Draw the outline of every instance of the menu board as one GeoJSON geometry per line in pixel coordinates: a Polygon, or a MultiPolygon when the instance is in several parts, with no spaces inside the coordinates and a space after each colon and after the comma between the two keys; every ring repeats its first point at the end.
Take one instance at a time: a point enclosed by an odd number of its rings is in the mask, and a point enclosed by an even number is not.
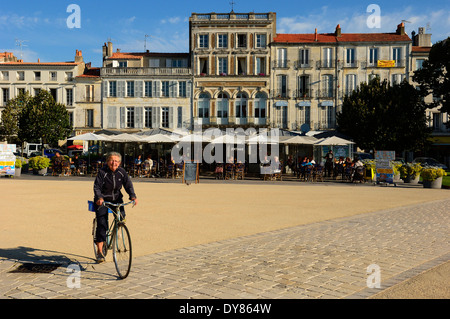
{"type": "Polygon", "coordinates": [[[376,169],[376,178],[377,182],[394,183],[394,171],[391,163],[395,160],[395,151],[375,151],[376,169]]]}

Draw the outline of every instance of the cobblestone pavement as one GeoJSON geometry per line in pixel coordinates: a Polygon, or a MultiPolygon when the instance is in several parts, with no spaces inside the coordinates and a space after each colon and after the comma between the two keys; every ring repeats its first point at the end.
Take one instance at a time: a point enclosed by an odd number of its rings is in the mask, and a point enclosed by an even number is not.
{"type": "Polygon", "coordinates": [[[144,256],[134,259],[130,276],[124,280],[118,280],[113,261],[98,265],[93,262],[81,264],[81,272],[70,273],[66,264],[47,274],[31,274],[10,272],[22,263],[16,260],[0,259],[0,298],[12,299],[45,298],[106,298],[213,299],[257,299],[348,298],[353,299],[368,298],[385,289],[415,276],[424,271],[450,260],[449,230],[450,220],[449,210],[450,199],[424,204],[381,211],[294,227],[144,256]],[[372,265],[378,265],[380,272],[381,288],[368,288],[368,278],[377,278],[372,265]]]}

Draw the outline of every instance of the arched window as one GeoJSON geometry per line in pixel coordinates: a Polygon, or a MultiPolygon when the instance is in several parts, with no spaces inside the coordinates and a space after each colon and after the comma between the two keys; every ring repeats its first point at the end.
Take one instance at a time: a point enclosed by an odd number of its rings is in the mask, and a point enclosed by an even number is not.
{"type": "Polygon", "coordinates": [[[266,120],[267,100],[267,95],[261,92],[256,94],[254,101],[254,112],[255,124],[260,125],[264,125],[266,124],[266,120]]]}
{"type": "Polygon", "coordinates": [[[248,98],[247,94],[241,92],[237,94],[235,102],[236,110],[236,124],[246,124],[247,122],[247,112],[248,98]]]}
{"type": "Polygon", "coordinates": [[[210,111],[210,98],[209,94],[205,93],[201,93],[199,97],[198,102],[198,117],[201,121],[204,124],[209,121],[210,111]]]}
{"type": "Polygon", "coordinates": [[[228,119],[229,107],[228,96],[226,93],[222,92],[218,95],[217,100],[217,124],[228,124],[228,119]]]}

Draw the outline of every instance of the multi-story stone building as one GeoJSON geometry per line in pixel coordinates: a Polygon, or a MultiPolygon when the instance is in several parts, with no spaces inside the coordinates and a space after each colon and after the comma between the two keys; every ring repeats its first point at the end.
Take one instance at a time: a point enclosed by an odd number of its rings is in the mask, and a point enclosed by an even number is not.
{"type": "Polygon", "coordinates": [[[162,128],[175,129],[190,126],[190,115],[192,79],[188,53],[152,53],[148,52],[135,53],[113,52],[112,42],[109,42],[103,46],[103,66],[101,70],[102,92],[102,103],[103,109],[101,119],[103,129],[119,129],[125,132],[136,132],[142,130],[156,128],[162,128]]]}
{"type": "Polygon", "coordinates": [[[210,127],[224,128],[229,127],[264,127],[268,125],[270,116],[268,109],[270,90],[270,45],[276,33],[276,14],[271,12],[267,13],[193,13],[190,18],[189,23],[190,40],[189,49],[191,56],[193,74],[194,78],[193,113],[194,120],[205,128],[210,127]]]}
{"type": "Polygon", "coordinates": [[[397,26],[396,33],[343,33],[339,24],[334,33],[317,33],[305,34],[277,34],[271,46],[272,67],[271,88],[272,109],[270,111],[271,126],[300,131],[319,130],[330,130],[336,127],[336,113],[340,111],[344,96],[351,93],[361,82],[366,82],[374,76],[394,82],[398,82],[409,76],[410,64],[411,40],[405,32],[403,23],[397,26]]]}
{"type": "Polygon", "coordinates": [[[0,62],[0,89],[1,93],[0,108],[0,112],[7,104],[9,100],[15,98],[22,92],[28,91],[33,96],[39,93],[40,90],[48,90],[52,95],[56,102],[65,104],[73,122],[75,119],[74,114],[76,106],[75,97],[77,90],[77,86],[76,77],[83,74],[86,66],[83,60],[82,52],[76,50],[75,60],[71,62],[42,62],[39,60],[36,62],[26,62],[13,56],[13,53],[6,53],[0,58],[4,62],[0,62]]]}

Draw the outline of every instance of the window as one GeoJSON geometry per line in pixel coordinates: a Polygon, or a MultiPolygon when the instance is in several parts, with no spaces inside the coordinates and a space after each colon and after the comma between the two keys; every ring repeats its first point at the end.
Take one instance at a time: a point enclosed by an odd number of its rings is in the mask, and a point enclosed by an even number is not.
{"type": "Polygon", "coordinates": [[[244,93],[238,93],[236,97],[235,103],[236,107],[236,116],[237,120],[240,119],[241,119],[238,124],[246,124],[242,122],[242,120],[247,118],[247,95],[244,93]]]}
{"type": "Polygon", "coordinates": [[[9,79],[9,71],[2,71],[1,73],[2,77],[1,79],[5,81],[8,81],[9,79]]]}
{"type": "Polygon", "coordinates": [[[145,97],[152,97],[152,81],[145,81],[144,94],[145,97]]]}
{"type": "Polygon", "coordinates": [[[302,67],[307,67],[309,64],[309,50],[307,49],[300,49],[299,54],[299,66],[302,67]]]}
{"type": "Polygon", "coordinates": [[[369,65],[372,66],[377,66],[378,60],[378,48],[370,48],[369,51],[369,65]]]}
{"type": "Polygon", "coordinates": [[[160,62],[159,59],[150,59],[149,62],[149,67],[153,68],[154,67],[158,68],[160,66],[160,62]]]}
{"type": "Polygon", "coordinates": [[[423,59],[416,59],[416,70],[417,70],[421,69],[425,60],[423,59]]]}
{"type": "Polygon", "coordinates": [[[247,35],[245,34],[238,34],[237,37],[237,47],[240,48],[247,48],[247,35]]]}
{"type": "Polygon", "coordinates": [[[346,50],[346,58],[345,63],[346,61],[346,66],[351,66],[349,67],[355,66],[355,50],[354,48],[350,48],[346,50]]]}
{"type": "Polygon", "coordinates": [[[324,68],[331,68],[332,66],[332,48],[325,48],[323,49],[322,66],[324,68]]]}
{"type": "Polygon", "coordinates": [[[162,92],[161,96],[164,97],[169,97],[170,91],[169,93],[170,89],[170,82],[168,81],[163,81],[161,82],[162,84],[162,92]]]}
{"type": "Polygon", "coordinates": [[[310,97],[310,76],[299,76],[298,79],[298,95],[296,95],[300,98],[310,97]]]}
{"type": "Polygon", "coordinates": [[[225,58],[219,58],[219,75],[227,75],[228,71],[228,60],[225,56],[225,58]]]}
{"type": "Polygon", "coordinates": [[[68,106],[72,106],[73,104],[73,89],[66,89],[66,105],[68,106]]]}
{"type": "Polygon", "coordinates": [[[206,34],[203,34],[199,35],[199,48],[205,48],[205,49],[209,48],[209,36],[206,34]]]}
{"type": "Polygon", "coordinates": [[[18,88],[18,96],[25,94],[25,88],[18,88]]]}
{"type": "Polygon", "coordinates": [[[90,101],[94,101],[94,85],[86,85],[85,88],[85,101],[89,102],[90,101]]]}
{"type": "Polygon", "coordinates": [[[110,81],[109,84],[109,96],[112,97],[117,97],[117,82],[115,81],[110,81]]]}
{"type": "Polygon", "coordinates": [[[198,108],[198,118],[201,119],[209,119],[210,99],[209,95],[205,93],[201,93],[199,97],[198,108]]]}
{"type": "Polygon", "coordinates": [[[393,48],[393,59],[395,62],[396,66],[400,66],[401,64],[401,48],[399,47],[395,48],[393,48]]]}
{"type": "Polygon", "coordinates": [[[300,126],[304,124],[310,124],[310,116],[311,110],[310,112],[311,107],[309,105],[305,105],[303,106],[299,106],[299,116],[298,121],[300,125],[300,126]]]}
{"type": "Polygon", "coordinates": [[[122,68],[126,68],[127,66],[127,61],[119,61],[119,67],[122,68]]]}
{"type": "Polygon", "coordinates": [[[50,72],[50,81],[57,81],[57,72],[50,72]]]}
{"type": "Polygon", "coordinates": [[[2,97],[3,105],[6,106],[9,100],[9,88],[3,88],[2,91],[2,97]]]}
{"type": "MultiPolygon", "coordinates": [[[[255,97],[254,104],[254,110],[255,116],[254,114],[255,119],[265,119],[266,117],[266,112],[267,96],[263,93],[257,93],[255,97]]],[[[256,121],[259,122],[254,124],[264,124],[266,123],[261,123],[260,121],[256,121]]]]}
{"type": "Polygon", "coordinates": [[[169,117],[169,107],[162,107],[161,110],[161,126],[164,128],[169,128],[170,124],[169,117]]]}
{"type": "Polygon", "coordinates": [[[65,75],[65,80],[68,81],[72,81],[73,79],[73,72],[66,72],[65,75]]]}
{"type": "Polygon", "coordinates": [[[199,71],[200,75],[207,75],[208,73],[208,58],[199,58],[199,71]]]}
{"type": "Polygon", "coordinates": [[[134,81],[127,81],[127,97],[134,97],[134,81]]]}
{"type": "Polygon", "coordinates": [[[392,85],[399,84],[403,81],[404,78],[405,80],[405,75],[403,74],[393,74],[392,77],[392,85]]]}
{"type": "Polygon", "coordinates": [[[177,128],[182,128],[183,124],[183,107],[177,107],[177,128]]]}
{"type": "Polygon", "coordinates": [[[36,81],[40,81],[41,79],[41,72],[39,71],[35,71],[34,74],[34,80],[36,81]]]}
{"type": "Polygon", "coordinates": [[[126,110],[126,127],[129,128],[134,128],[135,126],[135,108],[133,107],[127,107],[126,110]]]}
{"type": "Polygon", "coordinates": [[[228,48],[228,35],[226,34],[219,34],[218,37],[218,48],[228,48]]]}
{"type": "Polygon", "coordinates": [[[150,107],[145,107],[144,110],[144,127],[147,128],[152,128],[152,108],[150,107]]]}
{"type": "Polygon", "coordinates": [[[282,68],[286,68],[287,66],[287,49],[283,48],[277,50],[277,67],[282,68]]]}
{"type": "Polygon", "coordinates": [[[41,90],[40,88],[35,88],[34,91],[34,96],[38,96],[40,94],[41,90]]]}
{"type": "Polygon", "coordinates": [[[94,127],[94,111],[93,109],[90,109],[86,110],[86,127],[94,127]]]}
{"type": "Polygon", "coordinates": [[[187,97],[187,91],[186,89],[187,85],[186,81],[181,81],[178,83],[178,87],[179,97],[187,97]]]}
{"type": "Polygon", "coordinates": [[[286,98],[288,94],[287,87],[287,76],[285,75],[278,75],[277,78],[277,90],[276,97],[281,98],[286,98]]]}
{"type": "Polygon", "coordinates": [[[224,93],[220,93],[217,98],[217,116],[219,124],[228,124],[223,121],[228,119],[228,108],[229,110],[228,101],[228,95],[224,93]]]}
{"type": "Polygon", "coordinates": [[[349,74],[347,75],[346,76],[346,95],[351,95],[356,88],[356,75],[354,74],[349,74]]]}
{"type": "Polygon", "coordinates": [[[238,75],[246,75],[247,71],[247,58],[238,58],[237,68],[238,75]]]}
{"type": "Polygon", "coordinates": [[[331,75],[323,75],[322,78],[322,92],[321,97],[328,98],[333,97],[333,76],[331,75]]]}
{"type": "Polygon", "coordinates": [[[265,57],[257,57],[256,60],[256,74],[261,76],[266,75],[266,61],[265,57]]]}
{"type": "Polygon", "coordinates": [[[266,48],[266,34],[257,34],[256,37],[256,48],[266,48]]]}
{"type": "Polygon", "coordinates": [[[17,80],[22,81],[26,80],[25,79],[25,75],[24,71],[21,71],[17,72],[17,80]]]}
{"type": "Polygon", "coordinates": [[[57,89],[53,88],[50,88],[50,93],[52,96],[55,102],[58,102],[57,95],[57,89]]]}

